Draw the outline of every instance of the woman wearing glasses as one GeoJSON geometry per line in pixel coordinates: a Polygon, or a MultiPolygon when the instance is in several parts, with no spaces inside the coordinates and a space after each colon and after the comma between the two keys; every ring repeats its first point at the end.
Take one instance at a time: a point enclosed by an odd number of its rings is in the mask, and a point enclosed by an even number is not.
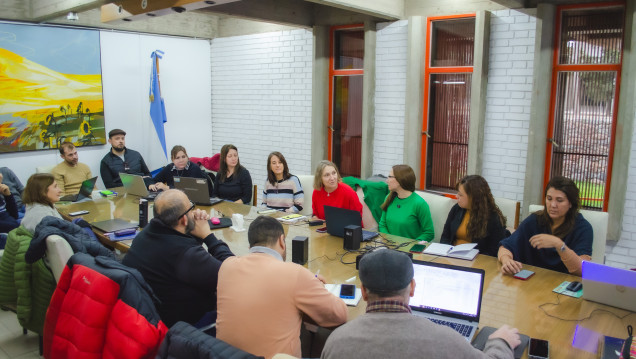
{"type": "Polygon", "coordinates": [[[414,192],[416,179],[413,169],[409,165],[402,164],[393,166],[389,174],[387,181],[388,188],[390,192],[385,201],[381,206],[382,214],[379,225],[379,231],[383,233],[391,234],[418,240],[432,241],[434,237],[434,229],[429,207],[425,200],[414,192]]]}
{"type": "Polygon", "coordinates": [[[209,177],[202,171],[200,167],[190,162],[185,147],[178,145],[172,148],[171,153],[171,157],[172,163],[165,166],[153,179],[155,183],[148,186],[148,189],[153,191],[162,190],[166,190],[170,188],[174,188],[174,177],[188,177],[205,179],[208,185],[208,193],[212,195],[213,191],[212,183],[209,177]]]}

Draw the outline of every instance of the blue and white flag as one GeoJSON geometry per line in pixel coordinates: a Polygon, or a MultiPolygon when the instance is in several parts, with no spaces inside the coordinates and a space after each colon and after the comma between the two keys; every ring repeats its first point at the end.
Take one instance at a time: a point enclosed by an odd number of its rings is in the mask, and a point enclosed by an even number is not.
{"type": "Polygon", "coordinates": [[[152,63],[152,70],[150,82],[150,91],[149,95],[150,103],[150,116],[155,128],[159,140],[162,146],[164,153],[167,159],[167,153],[165,137],[164,124],[167,120],[166,116],[164,100],[161,96],[161,92],[159,78],[159,60],[165,52],[158,50],[151,53],[152,63]]]}

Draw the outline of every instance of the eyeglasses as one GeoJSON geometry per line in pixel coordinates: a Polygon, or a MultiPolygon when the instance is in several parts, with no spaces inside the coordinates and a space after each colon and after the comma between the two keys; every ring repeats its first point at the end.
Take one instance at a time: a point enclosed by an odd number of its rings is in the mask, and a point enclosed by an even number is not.
{"type": "Polygon", "coordinates": [[[185,212],[178,217],[179,218],[180,218],[186,215],[195,208],[195,204],[191,201],[190,200],[190,205],[191,205],[185,212]]]}
{"type": "Polygon", "coordinates": [[[389,175],[386,177],[391,178],[395,178],[395,176],[389,175]]]}

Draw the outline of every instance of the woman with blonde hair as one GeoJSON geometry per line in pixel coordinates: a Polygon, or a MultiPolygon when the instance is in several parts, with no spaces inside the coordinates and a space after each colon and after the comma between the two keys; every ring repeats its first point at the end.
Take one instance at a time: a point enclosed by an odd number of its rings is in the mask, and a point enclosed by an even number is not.
{"type": "Polygon", "coordinates": [[[440,242],[446,244],[457,245],[467,243],[477,243],[477,249],[483,254],[496,257],[500,241],[510,235],[506,228],[506,219],[495,202],[487,181],[479,175],[469,175],[462,178],[456,185],[457,193],[457,203],[451,209],[447,218],[441,237],[440,242]]]}
{"type": "Polygon", "coordinates": [[[175,145],[171,151],[171,157],[172,163],[165,166],[153,179],[155,183],[148,186],[150,190],[156,191],[159,190],[166,190],[170,188],[174,188],[174,177],[188,177],[205,179],[208,185],[208,192],[211,196],[213,189],[212,183],[208,175],[203,172],[199,166],[192,163],[189,158],[186,149],[180,145],[175,145]]]}
{"type": "Polygon", "coordinates": [[[312,204],[313,216],[318,219],[325,219],[324,206],[331,206],[359,211],[362,217],[362,206],[355,191],[350,187],[342,182],[342,178],[336,165],[332,161],[323,160],[318,165],[316,169],[314,181],[314,189],[312,197],[312,204]]]}
{"type": "Polygon", "coordinates": [[[27,181],[23,195],[23,202],[26,206],[25,215],[20,224],[33,234],[37,226],[45,216],[52,216],[63,219],[55,208],[53,204],[59,201],[62,191],[58,186],[52,174],[48,173],[35,173],[27,181]]]}

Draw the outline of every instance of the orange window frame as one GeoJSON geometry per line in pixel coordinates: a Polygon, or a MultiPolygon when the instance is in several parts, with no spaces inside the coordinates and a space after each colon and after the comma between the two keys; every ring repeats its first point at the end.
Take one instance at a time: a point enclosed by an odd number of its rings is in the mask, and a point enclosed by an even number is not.
{"type": "Polygon", "coordinates": [[[430,46],[432,41],[431,37],[433,21],[448,20],[476,17],[475,13],[466,14],[445,16],[431,17],[427,18],[427,31],[425,49],[425,63],[423,101],[423,117],[421,138],[420,179],[420,189],[426,190],[426,168],[428,141],[429,107],[430,75],[440,73],[472,73],[474,66],[442,67],[432,67],[430,58],[431,50],[430,46]]]}
{"type": "Polygon", "coordinates": [[[335,70],[334,65],[335,45],[334,38],[336,31],[346,29],[364,29],[364,24],[352,24],[350,25],[346,25],[334,26],[330,28],[330,45],[329,68],[329,85],[328,94],[329,98],[328,103],[327,145],[328,147],[327,159],[332,162],[332,153],[333,123],[333,82],[335,76],[348,75],[363,75],[364,73],[363,69],[339,70],[335,70]]]}
{"type": "Polygon", "coordinates": [[[559,64],[561,27],[562,14],[564,10],[579,9],[585,9],[604,8],[616,6],[623,6],[626,4],[620,0],[616,2],[598,3],[568,5],[558,6],[556,16],[552,70],[550,105],[550,109],[548,123],[548,131],[546,141],[546,158],[544,166],[544,179],[543,188],[546,187],[550,179],[550,172],[552,157],[552,149],[553,143],[548,139],[552,139],[554,135],[554,128],[558,73],[565,71],[616,71],[617,75],[616,82],[615,99],[613,107],[613,116],[611,130],[610,147],[604,197],[603,211],[607,213],[608,207],[615,143],[615,138],[618,109],[618,97],[620,93],[621,73],[623,56],[624,44],[621,48],[621,55],[619,64],[603,64],[583,65],[559,64]]]}

